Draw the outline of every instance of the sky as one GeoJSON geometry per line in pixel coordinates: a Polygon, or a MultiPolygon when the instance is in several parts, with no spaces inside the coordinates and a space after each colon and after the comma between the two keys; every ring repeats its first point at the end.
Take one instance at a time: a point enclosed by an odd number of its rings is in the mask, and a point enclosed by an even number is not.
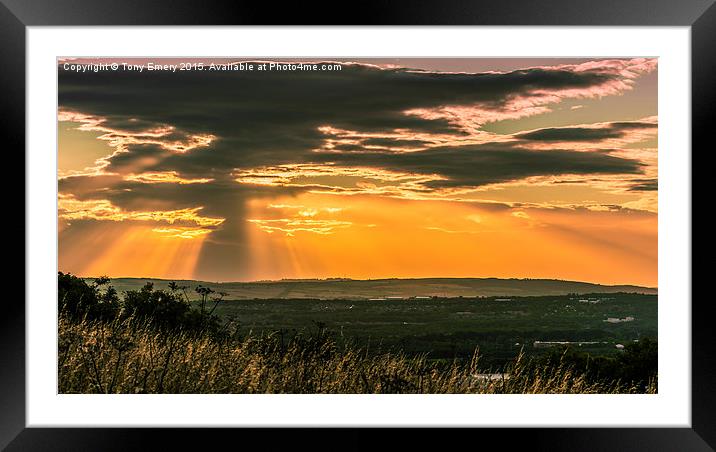
{"type": "Polygon", "coordinates": [[[657,287],[657,59],[617,59],[327,58],[314,59],[165,59],[58,59],[58,214],[59,270],[83,276],[140,277],[234,281],[343,277],[359,279],[436,277],[544,278],[657,287]],[[182,62],[192,62],[192,71],[171,70],[182,62]],[[226,64],[243,62],[243,70],[226,64]]]}

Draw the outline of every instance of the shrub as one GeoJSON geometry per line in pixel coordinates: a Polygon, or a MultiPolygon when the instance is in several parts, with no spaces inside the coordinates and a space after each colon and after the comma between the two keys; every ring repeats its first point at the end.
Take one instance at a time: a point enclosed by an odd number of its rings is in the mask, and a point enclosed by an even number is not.
{"type": "Polygon", "coordinates": [[[200,309],[194,308],[186,293],[186,288],[171,282],[168,290],[155,290],[152,283],[148,283],[139,290],[125,292],[124,297],[121,301],[115,289],[109,285],[110,279],[106,277],[96,278],[90,285],[86,280],[67,273],[58,272],[58,296],[60,312],[74,319],[84,318],[91,320],[111,321],[115,319],[126,319],[130,317],[143,322],[155,328],[166,330],[179,329],[190,332],[208,332],[218,336],[222,331],[220,318],[212,313],[225,294],[217,294],[210,288],[199,286],[196,290],[200,297],[200,309]],[[211,302],[215,303],[210,311],[206,309],[211,302]],[[103,285],[107,288],[102,290],[103,285]]]}
{"type": "Polygon", "coordinates": [[[153,284],[148,282],[140,290],[126,291],[122,305],[122,318],[126,318],[132,316],[140,320],[148,321],[156,326],[164,328],[176,328],[182,325],[187,314],[191,308],[189,303],[172,293],[167,291],[159,290],[154,290],[153,284]]]}
{"type": "Polygon", "coordinates": [[[554,350],[537,359],[538,365],[554,366],[562,364],[570,367],[583,374],[591,381],[602,381],[617,380],[634,387],[645,389],[655,381],[658,369],[657,350],[657,342],[650,338],[643,338],[638,342],[632,343],[625,346],[624,350],[612,356],[595,356],[567,347],[554,350]]]}
{"type": "Polygon", "coordinates": [[[197,290],[202,289],[201,294],[207,293],[202,297],[200,309],[194,309],[186,295],[185,288],[172,283],[169,290],[155,290],[152,283],[148,282],[141,289],[133,291],[127,291],[123,300],[121,318],[133,317],[138,320],[144,321],[153,326],[165,330],[172,330],[179,329],[189,332],[195,332],[206,331],[212,333],[219,333],[221,324],[220,319],[212,313],[205,310],[208,293],[200,286],[197,290]]]}
{"type": "Polygon", "coordinates": [[[656,380],[658,368],[658,345],[657,341],[650,338],[642,338],[638,342],[627,345],[624,350],[618,357],[617,361],[621,372],[620,378],[624,381],[630,381],[641,388],[649,386],[651,382],[656,380]]]}
{"type": "Polygon", "coordinates": [[[105,277],[96,278],[92,284],[88,284],[85,280],[68,273],[58,272],[58,295],[59,311],[76,318],[85,317],[95,320],[109,320],[115,318],[120,308],[119,298],[114,288],[109,285],[103,293],[101,287],[109,284],[109,278],[105,277]]]}

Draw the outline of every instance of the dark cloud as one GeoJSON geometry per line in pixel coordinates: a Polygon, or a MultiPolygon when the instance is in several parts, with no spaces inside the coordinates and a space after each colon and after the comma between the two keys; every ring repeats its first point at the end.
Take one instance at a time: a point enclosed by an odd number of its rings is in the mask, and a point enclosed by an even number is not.
{"type": "Polygon", "coordinates": [[[515,134],[515,137],[522,140],[531,141],[558,142],[584,142],[599,141],[624,137],[628,131],[635,130],[656,128],[657,124],[642,122],[615,122],[599,128],[575,127],[546,128],[524,133],[515,134]]]}
{"type": "Polygon", "coordinates": [[[450,147],[435,147],[427,150],[405,153],[348,153],[344,154],[324,153],[315,155],[316,159],[344,166],[357,166],[387,169],[395,171],[428,175],[436,174],[447,179],[425,183],[431,188],[456,187],[473,187],[521,179],[532,176],[572,174],[639,174],[642,169],[642,164],[635,160],[622,158],[599,152],[577,152],[565,150],[533,151],[503,144],[498,146],[487,144],[481,145],[450,147]]]}
{"type": "Polygon", "coordinates": [[[568,128],[547,128],[521,134],[517,134],[516,137],[523,140],[538,141],[553,141],[557,142],[574,141],[597,141],[614,138],[619,138],[623,136],[624,132],[607,128],[586,128],[570,127],[568,128]]]}
{"type": "MultiPolygon", "coordinates": [[[[534,92],[595,87],[619,79],[619,72],[589,71],[574,72],[564,69],[535,68],[504,73],[463,74],[414,71],[402,69],[382,70],[372,66],[344,65],[340,72],[209,72],[205,71],[163,72],[115,72],[81,73],[59,70],[59,106],[64,109],[104,118],[103,127],[136,133],[159,127],[171,126],[175,130],[163,141],[187,141],[193,135],[211,135],[215,139],[209,146],[178,153],[156,144],[126,144],[125,150],[109,158],[104,172],[122,174],[150,171],[175,171],[185,177],[225,178],[233,169],[327,160],[313,151],[321,148],[326,136],[317,129],[322,126],[376,133],[405,129],[426,133],[449,133],[462,137],[467,133],[443,118],[429,119],[403,113],[407,110],[479,103],[485,108],[502,106],[511,99],[534,92]]],[[[481,148],[434,149],[411,156],[387,156],[377,153],[372,159],[362,155],[341,158],[348,164],[352,161],[375,167],[381,166],[418,172],[443,173],[451,180],[445,184],[479,184],[528,175],[546,174],[635,171],[635,163],[607,156],[570,155],[566,151],[540,155],[516,149],[499,152],[481,148]]],[[[363,140],[362,144],[385,147],[424,146],[425,141],[372,137],[363,140]]],[[[136,196],[137,188],[116,186],[113,193],[118,201],[136,196]]],[[[209,188],[193,186],[181,188],[182,196],[191,199],[190,193],[202,194],[209,188]]],[[[361,151],[356,145],[337,146],[338,151],[361,151]]]]}
{"type": "Polygon", "coordinates": [[[640,181],[628,189],[631,191],[658,191],[658,179],[650,179],[646,180],[640,181]]]}
{"type": "MultiPolygon", "coordinates": [[[[486,108],[499,107],[515,97],[541,91],[597,87],[620,78],[618,73],[539,68],[500,73],[465,74],[412,71],[401,69],[381,70],[372,66],[344,65],[340,72],[209,72],[205,71],[163,72],[115,72],[81,73],[59,70],[59,104],[61,108],[106,118],[105,127],[136,132],[152,127],[171,126],[176,130],[168,140],[181,140],[193,134],[210,134],[216,138],[210,146],[182,154],[151,146],[127,145],[129,152],[116,154],[110,160],[106,172],[177,171],[190,177],[210,177],[234,168],[246,168],[311,161],[311,151],[320,147],[326,137],[317,128],[326,124],[336,128],[380,133],[401,129],[427,133],[447,133],[463,136],[467,133],[443,118],[429,119],[403,113],[407,110],[480,103],[486,108]]],[[[366,139],[365,144],[391,147],[425,144],[419,140],[401,141],[377,137],[366,139]]]]}
{"type": "Polygon", "coordinates": [[[422,140],[410,140],[394,138],[369,138],[362,141],[364,145],[374,146],[395,147],[407,147],[411,148],[420,147],[425,147],[431,144],[430,142],[422,140]]]}
{"type": "Polygon", "coordinates": [[[496,108],[517,96],[540,90],[590,88],[618,79],[618,74],[585,71],[577,73],[558,69],[532,69],[501,73],[467,74],[433,73],[400,69],[382,70],[369,66],[345,65],[340,72],[216,72],[196,71],[176,72],[115,72],[81,73],[59,70],[59,106],[63,108],[105,118],[108,128],[136,131],[142,127],[169,125],[186,134],[211,134],[217,137],[210,152],[195,151],[187,155],[173,157],[146,168],[153,171],[160,167],[181,170],[183,165],[189,170],[218,167],[249,167],[261,164],[279,164],[295,160],[298,155],[320,146],[324,137],[316,128],[325,125],[345,129],[378,133],[402,129],[426,133],[466,134],[444,118],[429,119],[403,114],[407,110],[479,103],[496,108]]]}
{"type": "Polygon", "coordinates": [[[615,130],[624,130],[647,129],[655,129],[659,126],[655,123],[643,122],[638,122],[614,122],[610,123],[610,127],[615,130]]]}

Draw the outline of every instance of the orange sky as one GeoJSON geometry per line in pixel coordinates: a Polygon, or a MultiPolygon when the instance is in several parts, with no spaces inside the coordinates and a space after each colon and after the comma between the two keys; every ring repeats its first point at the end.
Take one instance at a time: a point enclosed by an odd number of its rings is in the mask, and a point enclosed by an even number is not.
{"type": "MultiPolygon", "coordinates": [[[[59,270],[87,276],[182,278],[215,281],[294,278],[479,277],[551,278],[613,284],[657,285],[656,99],[655,68],[640,61],[622,62],[548,60],[530,63],[540,77],[544,72],[589,74],[578,90],[570,85],[547,91],[521,87],[490,101],[477,98],[465,106],[441,86],[423,106],[407,95],[400,119],[386,107],[346,93],[341,109],[330,104],[305,113],[309,120],[290,113],[301,101],[278,97],[239,108],[247,94],[238,89],[234,104],[224,104],[223,94],[210,103],[199,97],[191,113],[181,116],[132,102],[133,91],[144,89],[114,74],[105,74],[104,84],[94,84],[92,75],[60,74],[59,169],[59,270]],[[245,117],[256,123],[233,135],[237,123],[210,118],[245,117]],[[127,99],[102,94],[115,84],[127,99]],[[380,115],[375,108],[386,108],[385,124],[375,124],[380,115]],[[447,118],[448,128],[430,128],[447,118]],[[266,124],[257,119],[270,114],[266,124]],[[277,123],[283,131],[270,131],[277,123]]],[[[463,90],[481,89],[478,73],[474,87],[461,78],[444,84],[463,90]]],[[[167,87],[165,95],[178,97],[176,109],[187,103],[178,84],[176,92],[167,87]]],[[[420,60],[426,71],[441,72],[433,60],[420,60]]],[[[497,66],[511,84],[514,77],[502,60],[497,66]]],[[[311,77],[304,75],[293,89],[313,86],[311,77]]],[[[183,86],[183,90],[202,90],[201,84],[183,86]]],[[[368,77],[386,69],[370,66],[368,77]]],[[[356,72],[354,83],[361,83],[364,72],[356,72]]],[[[229,78],[224,94],[236,86],[229,78]]],[[[482,71],[491,60],[479,60],[482,71]]],[[[399,62],[411,68],[409,58],[399,62]]],[[[521,60],[510,60],[517,69],[521,60]]]]}

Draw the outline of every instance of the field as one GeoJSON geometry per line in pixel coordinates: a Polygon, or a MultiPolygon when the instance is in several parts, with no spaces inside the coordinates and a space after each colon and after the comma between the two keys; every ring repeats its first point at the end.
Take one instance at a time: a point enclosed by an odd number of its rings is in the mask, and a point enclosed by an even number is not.
{"type": "MultiPolygon", "coordinates": [[[[565,341],[582,351],[597,354],[615,354],[617,344],[625,345],[643,337],[657,338],[657,289],[634,286],[611,286],[560,280],[478,278],[427,278],[415,279],[351,280],[345,279],[217,283],[194,281],[177,281],[191,289],[202,284],[226,295],[214,312],[224,320],[234,320],[242,334],[268,334],[277,330],[287,335],[314,330],[321,325],[334,335],[339,343],[348,342],[377,351],[399,351],[412,355],[427,354],[429,359],[467,358],[479,347],[483,364],[501,365],[523,350],[527,355],[538,354],[565,341]]],[[[137,289],[151,281],[156,289],[166,289],[171,281],[154,279],[123,278],[112,280],[112,285],[120,292],[137,289]]]]}
{"type": "Polygon", "coordinates": [[[60,392],[182,393],[187,392],[358,393],[395,392],[566,393],[656,392],[657,295],[624,292],[527,296],[391,296],[351,299],[275,298],[229,299],[231,295],[193,285],[167,284],[167,289],[147,285],[140,289],[124,289],[121,295],[110,288],[116,281],[89,281],[59,273],[58,297],[60,301],[59,346],[60,392]]]}
{"type": "Polygon", "coordinates": [[[220,303],[215,311],[223,318],[236,320],[244,333],[259,334],[279,330],[288,332],[316,329],[316,323],[321,323],[340,340],[352,340],[361,345],[384,351],[401,350],[409,354],[427,353],[430,358],[439,359],[469,356],[478,347],[484,363],[500,364],[512,358],[523,348],[526,354],[538,353],[556,344],[544,344],[550,341],[576,342],[575,346],[581,350],[601,354],[615,354],[617,344],[626,344],[642,337],[657,338],[657,295],[616,293],[607,295],[601,294],[527,297],[441,298],[367,301],[293,299],[289,300],[234,300],[220,303]]]}
{"type": "MultiPolygon", "coordinates": [[[[373,352],[347,344],[340,345],[322,330],[285,339],[276,334],[220,340],[179,330],[159,332],[144,321],[133,317],[106,322],[73,319],[61,315],[59,322],[59,393],[112,393],[135,394],[162,393],[301,393],[305,394],[322,393],[344,394],[363,393],[409,393],[534,394],[657,393],[657,384],[655,376],[638,382],[611,378],[602,378],[563,359],[551,364],[535,362],[519,353],[497,373],[484,373],[479,353],[474,353],[468,360],[432,361],[423,356],[411,356],[398,352],[373,352]]],[[[615,361],[618,367],[631,365],[629,359],[623,362],[615,361]]]]}

